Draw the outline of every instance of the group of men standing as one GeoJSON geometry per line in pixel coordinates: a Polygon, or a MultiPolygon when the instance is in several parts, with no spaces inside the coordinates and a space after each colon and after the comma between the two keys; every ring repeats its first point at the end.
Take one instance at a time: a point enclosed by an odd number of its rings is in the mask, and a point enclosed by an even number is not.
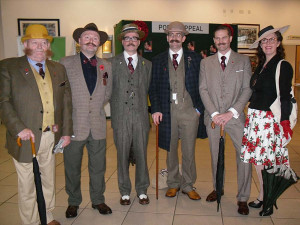
{"type": "Polygon", "coordinates": [[[105,203],[104,193],[105,189],[106,149],[106,120],[104,106],[109,100],[111,105],[111,122],[117,154],[118,183],[121,196],[120,205],[130,205],[131,183],[129,176],[129,155],[133,153],[136,165],[135,188],[140,205],[150,204],[147,192],[150,183],[147,162],[147,148],[150,125],[147,100],[148,94],[151,102],[151,111],[154,124],[159,126],[159,147],[168,151],[167,158],[168,179],[166,197],[175,197],[180,188],[192,201],[202,199],[193,186],[196,180],[195,147],[196,138],[209,137],[212,160],[213,183],[214,189],[206,200],[210,202],[216,201],[215,183],[219,133],[219,129],[212,129],[210,125],[212,121],[218,126],[224,126],[226,132],[230,135],[235,147],[238,172],[238,212],[246,216],[249,212],[247,201],[250,195],[251,165],[242,163],[239,159],[245,117],[243,110],[251,94],[249,84],[251,73],[249,58],[231,51],[232,31],[228,26],[222,25],[214,31],[214,40],[218,53],[201,61],[201,56],[195,53],[183,50],[182,45],[189,33],[181,22],[171,22],[165,31],[170,48],[152,59],[152,63],[137,54],[137,50],[145,33],[135,24],[125,24],[118,38],[124,47],[124,52],[108,60],[97,58],[96,53],[98,47],[105,43],[108,37],[106,33],[99,30],[95,24],[91,23],[73,32],[73,37],[80,47],[80,54],[61,59],[60,64],[47,59],[50,55],[50,43],[52,39],[43,25],[32,25],[28,27],[22,41],[25,47],[25,56],[0,61],[0,116],[7,129],[7,146],[9,153],[13,156],[18,176],[19,208],[23,224],[39,224],[38,212],[35,193],[31,159],[31,147],[27,140],[32,139],[37,148],[37,156],[40,167],[47,212],[47,221],[49,225],[59,225],[51,213],[55,205],[55,157],[52,153],[53,146],[63,139],[66,191],[69,197],[66,218],[76,217],[82,198],[80,186],[82,155],[85,146],[88,153],[88,167],[90,179],[89,188],[92,207],[102,214],[111,214],[112,210],[105,203]],[[179,172],[178,144],[181,139],[182,165],[182,176],[179,172]],[[23,140],[23,146],[19,148],[16,142],[17,136],[23,140]]]}

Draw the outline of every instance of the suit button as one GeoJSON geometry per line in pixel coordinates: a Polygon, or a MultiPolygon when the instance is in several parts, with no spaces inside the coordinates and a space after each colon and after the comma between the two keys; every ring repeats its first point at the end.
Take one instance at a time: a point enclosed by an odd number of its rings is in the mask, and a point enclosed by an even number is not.
{"type": "Polygon", "coordinates": [[[91,111],[88,112],[91,113],[91,111]]]}
{"type": "Polygon", "coordinates": [[[40,132],[42,129],[43,128],[39,128],[40,132]]]}
{"type": "Polygon", "coordinates": [[[124,103],[127,104],[127,102],[124,103]]]}
{"type": "Polygon", "coordinates": [[[43,113],[43,110],[41,110],[40,113],[43,113]]]}
{"type": "Polygon", "coordinates": [[[89,99],[92,100],[92,97],[89,99]]]}
{"type": "Polygon", "coordinates": [[[125,92],[128,93],[128,91],[125,92]]]}

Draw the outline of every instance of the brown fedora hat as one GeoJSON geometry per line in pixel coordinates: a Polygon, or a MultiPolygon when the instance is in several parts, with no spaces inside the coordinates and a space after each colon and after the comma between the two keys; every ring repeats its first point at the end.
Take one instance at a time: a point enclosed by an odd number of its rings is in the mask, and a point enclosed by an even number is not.
{"type": "Polygon", "coordinates": [[[269,34],[274,33],[278,31],[282,34],[283,33],[289,28],[289,25],[283,27],[277,28],[275,28],[271,25],[270,25],[259,31],[258,35],[258,39],[249,47],[249,49],[253,49],[258,47],[260,41],[264,38],[268,36],[269,34]]]}
{"type": "Polygon", "coordinates": [[[99,46],[103,45],[107,40],[108,38],[108,36],[106,32],[98,30],[97,26],[93,23],[89,23],[83,28],[77,28],[73,33],[73,38],[78,44],[78,41],[82,33],[86,31],[94,31],[98,33],[100,37],[100,42],[99,46]]]}
{"type": "Polygon", "coordinates": [[[118,39],[119,40],[121,41],[127,32],[128,33],[133,32],[138,34],[139,35],[139,39],[141,39],[145,36],[145,32],[140,30],[138,26],[136,24],[130,23],[131,24],[127,24],[122,27],[122,32],[119,34],[118,39]]]}
{"type": "Polygon", "coordinates": [[[186,35],[190,34],[189,33],[186,29],[184,24],[178,21],[173,21],[175,22],[171,22],[167,27],[165,30],[165,33],[168,34],[170,32],[181,32],[185,34],[186,35]]]}

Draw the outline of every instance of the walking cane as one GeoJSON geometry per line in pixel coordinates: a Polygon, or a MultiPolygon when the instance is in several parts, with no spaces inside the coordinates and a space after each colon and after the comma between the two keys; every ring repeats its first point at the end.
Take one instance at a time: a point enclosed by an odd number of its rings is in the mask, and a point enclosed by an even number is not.
{"type": "Polygon", "coordinates": [[[159,158],[159,152],[158,143],[158,139],[159,127],[160,126],[156,125],[156,198],[158,201],[158,180],[159,160],[158,162],[159,158]]]}

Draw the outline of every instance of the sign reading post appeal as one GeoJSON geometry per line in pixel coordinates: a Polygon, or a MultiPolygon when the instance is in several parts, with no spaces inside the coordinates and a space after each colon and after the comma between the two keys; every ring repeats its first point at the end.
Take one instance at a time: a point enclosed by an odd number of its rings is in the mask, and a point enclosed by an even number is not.
{"type": "MultiPolygon", "coordinates": [[[[209,24],[207,23],[191,23],[183,22],[184,26],[185,24],[186,29],[189,33],[200,34],[209,34],[209,24]]],[[[153,21],[152,24],[152,33],[164,33],[164,31],[168,26],[170,22],[165,22],[153,21]]]]}

